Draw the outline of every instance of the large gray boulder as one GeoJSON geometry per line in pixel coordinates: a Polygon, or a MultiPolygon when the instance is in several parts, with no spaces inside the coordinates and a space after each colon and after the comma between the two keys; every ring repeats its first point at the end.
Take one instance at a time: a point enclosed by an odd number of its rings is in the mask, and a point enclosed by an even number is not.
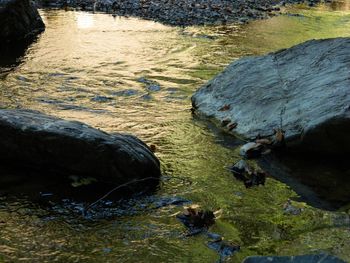
{"type": "Polygon", "coordinates": [[[108,134],[80,122],[63,120],[34,111],[22,110],[0,110],[0,161],[9,165],[33,167],[44,171],[52,170],[64,175],[74,175],[91,176],[102,182],[121,184],[140,179],[142,182],[130,186],[139,189],[138,185],[142,187],[148,185],[156,185],[160,174],[160,164],[156,157],[142,141],[131,135],[115,134],[108,134]],[[147,180],[148,176],[154,179],[147,180]]]}
{"type": "Polygon", "coordinates": [[[0,0],[0,46],[9,45],[13,43],[18,44],[18,42],[28,41],[41,32],[46,28],[35,6],[31,0],[0,0]]]}
{"type": "Polygon", "coordinates": [[[232,63],[225,70],[202,87],[193,95],[192,100],[193,107],[200,113],[213,118],[225,124],[229,123],[232,132],[247,138],[253,138],[259,135],[264,136],[271,134],[274,129],[283,128],[286,132],[287,145],[297,150],[310,151],[331,154],[350,153],[350,38],[336,38],[323,40],[312,40],[284,50],[262,56],[243,58],[232,63]]]}
{"type": "Polygon", "coordinates": [[[290,256],[254,256],[246,258],[242,263],[345,263],[345,261],[333,256],[325,254],[318,254],[314,255],[310,255],[290,256]]]}

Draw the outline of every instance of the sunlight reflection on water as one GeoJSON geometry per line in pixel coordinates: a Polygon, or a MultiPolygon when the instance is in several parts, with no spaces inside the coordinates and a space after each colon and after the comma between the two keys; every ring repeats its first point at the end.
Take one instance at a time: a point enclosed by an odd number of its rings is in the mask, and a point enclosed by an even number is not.
{"type": "Polygon", "coordinates": [[[84,13],[78,12],[80,13],[76,13],[76,17],[77,25],[78,29],[83,29],[90,28],[94,26],[94,18],[93,14],[85,13],[84,13]]]}
{"type": "MultiPolygon", "coordinates": [[[[134,18],[114,18],[108,15],[54,10],[40,10],[47,27],[38,41],[31,46],[22,59],[22,63],[0,80],[0,106],[8,108],[30,108],[65,118],[83,121],[95,127],[111,132],[126,132],[135,134],[145,141],[157,145],[157,155],[161,160],[163,172],[167,176],[177,176],[181,179],[167,180],[156,195],[162,196],[181,196],[210,209],[224,208],[224,215],[212,230],[224,235],[226,239],[242,244],[242,252],[237,255],[237,263],[246,255],[270,253],[287,254],[312,252],[314,247],[321,248],[349,260],[349,233],[340,229],[326,228],[329,213],[304,205],[305,213],[298,218],[285,215],[281,208],[287,199],[297,196],[287,185],[268,177],[266,187],[247,190],[223,168],[240,158],[231,146],[223,147],[221,137],[216,136],[204,123],[193,118],[190,113],[190,97],[193,91],[233,60],[248,55],[258,55],[296,44],[312,38],[350,36],[348,4],[332,8],[343,12],[332,12],[328,5],[312,9],[301,6],[290,8],[287,15],[243,25],[230,25],[211,27],[176,28],[134,18]]],[[[183,262],[185,258],[194,258],[200,262],[214,262],[218,255],[206,247],[206,239],[202,236],[191,239],[182,237],[183,227],[170,215],[182,210],[174,205],[129,216],[121,216],[114,220],[99,222],[86,222],[74,212],[74,207],[55,207],[54,211],[44,209],[26,199],[13,199],[1,195],[2,191],[19,194],[28,193],[38,196],[41,185],[27,182],[21,183],[22,179],[10,174],[2,177],[0,192],[0,262],[3,256],[11,261],[20,258],[27,261],[48,262],[55,260],[62,262],[84,261],[91,262],[132,262],[135,258],[142,262],[183,262]]],[[[49,185],[54,190],[58,185],[49,185]]]]}

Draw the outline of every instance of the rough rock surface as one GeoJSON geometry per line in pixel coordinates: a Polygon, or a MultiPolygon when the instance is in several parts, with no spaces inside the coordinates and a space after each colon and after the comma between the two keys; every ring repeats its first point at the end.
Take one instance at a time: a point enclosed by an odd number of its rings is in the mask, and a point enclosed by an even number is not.
{"type": "MultiPolygon", "coordinates": [[[[50,169],[68,175],[75,175],[92,176],[102,182],[124,183],[150,177],[160,178],[160,166],[158,160],[145,144],[134,136],[121,134],[111,135],[76,121],[68,121],[46,115],[35,111],[21,110],[0,110],[0,151],[1,161],[18,166],[27,165],[45,170],[50,169]]],[[[145,181],[138,185],[154,185],[155,180],[145,181]]]]}
{"type": "Polygon", "coordinates": [[[6,45],[10,44],[29,40],[45,29],[45,26],[35,6],[31,0],[0,0],[0,45],[6,45]]]}
{"type": "Polygon", "coordinates": [[[235,128],[231,131],[246,138],[253,138],[259,135],[266,136],[272,133],[274,129],[281,128],[286,131],[285,135],[287,146],[299,150],[333,154],[350,153],[350,38],[336,38],[323,40],[312,40],[284,50],[258,57],[251,57],[243,58],[232,63],[221,73],[198,90],[192,97],[193,107],[199,112],[209,117],[213,117],[223,123],[236,123],[235,128]]]}
{"type": "Polygon", "coordinates": [[[242,263],[345,263],[345,261],[333,256],[325,254],[320,254],[316,255],[312,255],[290,256],[254,256],[246,258],[242,263]]]}
{"type": "MultiPolygon", "coordinates": [[[[279,5],[284,5],[287,3],[296,3],[303,2],[303,0],[251,0],[249,1],[243,0],[151,0],[41,0],[44,5],[59,7],[67,7],[80,8],[84,10],[89,10],[111,12],[118,15],[122,15],[135,16],[158,21],[166,24],[186,26],[191,25],[220,23],[233,22],[246,22],[253,19],[267,18],[275,12],[280,10],[279,5]]],[[[308,4],[313,5],[320,0],[309,0],[308,4]]]]}

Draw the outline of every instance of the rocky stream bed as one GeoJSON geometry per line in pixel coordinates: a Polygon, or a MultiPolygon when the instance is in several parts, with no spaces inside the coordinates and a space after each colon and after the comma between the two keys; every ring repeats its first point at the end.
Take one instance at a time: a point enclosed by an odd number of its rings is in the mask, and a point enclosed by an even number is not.
{"type": "MultiPolygon", "coordinates": [[[[47,29],[25,51],[0,53],[1,156],[12,160],[0,162],[0,262],[187,262],[346,262],[350,260],[349,178],[349,168],[341,157],[337,160],[296,156],[272,155],[261,163],[254,160],[241,161],[240,147],[246,143],[213,124],[191,112],[191,95],[231,63],[245,56],[259,56],[296,45],[311,39],[345,37],[341,41],[321,47],[328,54],[316,60],[323,64],[332,59],[341,78],[347,62],[347,54],[332,52],[333,48],[348,45],[350,22],[350,2],[346,0],[324,4],[309,3],[286,7],[280,15],[267,20],[258,20],[245,24],[230,24],[231,18],[218,18],[219,25],[183,27],[174,27],[133,17],[120,17],[111,14],[125,14],[158,20],[175,19],[177,24],[202,24],[214,18],[203,21],[202,14],[215,14],[212,6],[225,1],[210,1],[211,7],[202,8],[191,18],[176,20],[176,14],[168,8],[164,13],[153,11],[155,3],[146,1],[149,17],[122,6],[119,10],[107,10],[110,14],[95,13],[66,9],[41,9],[40,13],[47,29]],[[142,155],[146,157],[160,184],[146,194],[126,195],[121,186],[126,178],[147,177],[142,155]],[[96,148],[101,166],[122,168],[120,181],[98,183],[93,176],[96,172],[105,182],[114,171],[96,169],[93,156],[96,148]],[[83,146],[81,151],[76,147],[66,150],[69,144],[83,146]],[[23,166],[23,159],[31,160],[32,166],[23,166]],[[124,132],[138,136],[143,142],[132,136],[119,135],[124,132]],[[15,145],[26,145],[24,152],[15,145]],[[13,161],[17,155],[22,157],[20,161],[13,161]],[[56,169],[67,166],[68,170],[56,169]]],[[[285,59],[290,52],[285,51],[244,61],[267,60],[272,56],[285,59]]],[[[220,102],[214,113],[231,114],[230,107],[220,102]]],[[[328,44],[324,41],[311,41],[292,50],[306,50],[314,43],[328,44]]],[[[79,8],[94,10],[93,6],[80,4],[79,8]]],[[[187,12],[185,4],[190,2],[175,1],[187,12]]],[[[287,86],[291,87],[293,76],[287,76],[287,86]]],[[[257,7],[256,2],[246,2],[249,8],[257,7]]],[[[296,65],[295,76],[304,76],[296,65]]],[[[249,66],[243,72],[253,75],[249,66]]],[[[273,114],[273,125],[280,124],[273,114]]],[[[316,70],[311,64],[306,73],[316,70]]],[[[346,77],[338,82],[340,86],[347,81],[346,77]]],[[[78,3],[69,1],[71,8],[78,3]]],[[[272,2],[264,2],[268,9],[272,2]]],[[[340,98],[348,98],[339,91],[340,98]]],[[[164,5],[176,3],[163,1],[164,5]]]]}

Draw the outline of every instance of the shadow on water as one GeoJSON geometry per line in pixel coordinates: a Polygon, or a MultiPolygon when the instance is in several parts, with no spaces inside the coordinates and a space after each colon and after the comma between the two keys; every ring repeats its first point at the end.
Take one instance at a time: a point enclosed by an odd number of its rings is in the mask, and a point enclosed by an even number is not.
{"type": "Polygon", "coordinates": [[[123,187],[116,183],[104,182],[99,181],[95,178],[64,174],[54,171],[38,169],[29,166],[25,167],[21,166],[20,167],[10,166],[1,162],[0,167],[2,174],[0,178],[0,197],[17,200],[25,200],[33,203],[46,210],[52,215],[59,216],[66,215],[70,216],[75,215],[87,219],[110,219],[117,216],[128,215],[132,215],[143,212],[149,208],[157,208],[169,205],[177,205],[189,202],[185,199],[174,197],[157,197],[156,193],[159,187],[159,183],[147,186],[143,186],[142,190],[135,191],[130,184],[123,187]]]}
{"type": "Polygon", "coordinates": [[[0,78],[6,77],[6,75],[12,71],[19,65],[22,63],[24,56],[28,48],[33,42],[37,40],[37,38],[32,38],[32,39],[24,41],[20,43],[11,43],[11,46],[1,45],[0,43],[0,78]]]}
{"type": "Polygon", "coordinates": [[[131,183],[121,187],[119,187],[121,184],[117,182],[105,182],[92,177],[77,175],[70,173],[57,171],[46,167],[42,169],[33,168],[32,166],[24,165],[16,167],[13,163],[9,164],[5,164],[1,161],[0,166],[3,175],[0,178],[0,190],[2,194],[12,194],[18,196],[26,196],[32,200],[41,199],[39,198],[50,196],[53,201],[57,201],[68,198],[80,202],[92,203],[109,192],[108,199],[113,200],[140,195],[153,193],[159,188],[159,182],[143,184],[141,189],[131,183]],[[118,187],[117,191],[110,191],[117,188],[118,187]]]}
{"type": "MultiPolygon", "coordinates": [[[[331,211],[335,211],[350,204],[350,169],[343,157],[321,156],[312,156],[304,154],[300,154],[284,152],[285,153],[273,153],[257,160],[258,165],[262,168],[270,175],[274,178],[288,185],[300,196],[297,201],[305,202],[314,207],[331,211]]],[[[212,122],[208,120],[202,120],[198,117],[194,115],[194,120],[200,122],[205,122],[213,134],[217,137],[216,141],[226,148],[234,150],[246,142],[226,133],[212,122]]]]}
{"type": "Polygon", "coordinates": [[[327,157],[321,156],[317,157],[313,157],[302,155],[288,154],[278,156],[276,155],[269,156],[261,161],[260,164],[265,170],[274,175],[275,178],[289,185],[296,192],[300,195],[300,200],[318,208],[333,211],[337,210],[349,204],[350,200],[350,194],[348,190],[350,189],[350,170],[345,161],[334,157],[327,157]]]}

